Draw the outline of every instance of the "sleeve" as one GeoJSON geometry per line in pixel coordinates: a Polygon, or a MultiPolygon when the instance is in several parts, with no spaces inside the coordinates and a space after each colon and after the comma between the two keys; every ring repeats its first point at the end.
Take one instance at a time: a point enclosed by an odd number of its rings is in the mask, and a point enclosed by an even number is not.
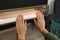
{"type": "Polygon", "coordinates": [[[49,33],[45,35],[45,39],[48,40],[60,40],[57,36],[51,33],[49,33]]]}

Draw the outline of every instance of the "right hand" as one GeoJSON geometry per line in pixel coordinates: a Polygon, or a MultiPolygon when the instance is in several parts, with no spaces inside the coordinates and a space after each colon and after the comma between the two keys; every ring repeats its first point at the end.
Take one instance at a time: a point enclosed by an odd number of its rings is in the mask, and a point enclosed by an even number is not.
{"type": "Polygon", "coordinates": [[[43,13],[39,11],[37,11],[36,16],[37,14],[37,19],[34,19],[34,23],[35,23],[37,29],[44,34],[48,33],[47,29],[45,27],[45,21],[43,13]]]}
{"type": "Polygon", "coordinates": [[[37,14],[37,19],[34,19],[34,22],[37,27],[38,28],[42,30],[43,29],[45,29],[45,22],[44,15],[41,13],[43,12],[37,11],[36,16],[37,14]]]}

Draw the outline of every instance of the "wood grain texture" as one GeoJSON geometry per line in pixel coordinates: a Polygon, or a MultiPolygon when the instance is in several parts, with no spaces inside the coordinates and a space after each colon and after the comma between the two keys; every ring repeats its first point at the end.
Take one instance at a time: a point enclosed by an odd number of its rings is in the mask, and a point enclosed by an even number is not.
{"type": "Polygon", "coordinates": [[[45,5],[39,5],[37,6],[25,7],[21,8],[9,9],[4,10],[0,10],[0,19],[10,18],[15,17],[20,13],[30,12],[34,10],[35,8],[39,8],[39,10],[41,6],[42,8],[41,7],[42,11],[45,11],[47,6],[45,5]]]}

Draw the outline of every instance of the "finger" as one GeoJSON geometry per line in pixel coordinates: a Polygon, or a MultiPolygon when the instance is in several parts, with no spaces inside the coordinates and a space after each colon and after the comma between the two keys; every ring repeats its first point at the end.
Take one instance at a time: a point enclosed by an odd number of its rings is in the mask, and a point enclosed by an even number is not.
{"type": "Polygon", "coordinates": [[[25,25],[27,26],[27,21],[25,21],[25,25]]]}
{"type": "Polygon", "coordinates": [[[22,23],[24,23],[24,20],[22,15],[22,23]]]}
{"type": "Polygon", "coordinates": [[[39,13],[40,17],[44,17],[44,15],[41,11],[37,12],[39,13]]]}
{"type": "Polygon", "coordinates": [[[19,15],[19,23],[23,24],[22,23],[22,17],[23,16],[19,15]]]}
{"type": "Polygon", "coordinates": [[[42,12],[38,11],[37,13],[39,14],[37,14],[38,18],[37,19],[39,20],[44,19],[44,16],[42,12]]]}
{"type": "Polygon", "coordinates": [[[40,17],[39,15],[40,20],[44,20],[44,14],[41,12],[39,13],[40,17]]]}
{"type": "Polygon", "coordinates": [[[18,16],[17,15],[16,22],[17,24],[19,20],[18,16]]]}
{"type": "Polygon", "coordinates": [[[38,12],[36,13],[37,19],[38,21],[39,19],[39,13],[38,12]]]}
{"type": "Polygon", "coordinates": [[[22,24],[22,19],[20,13],[17,18],[19,24],[22,24]]]}
{"type": "Polygon", "coordinates": [[[38,13],[38,20],[42,19],[41,18],[41,16],[39,12],[38,13]]]}
{"type": "Polygon", "coordinates": [[[35,25],[37,20],[35,19],[34,19],[34,20],[35,25]]]}
{"type": "Polygon", "coordinates": [[[17,16],[16,21],[16,26],[17,28],[20,23],[19,22],[19,16],[17,16]]]}
{"type": "Polygon", "coordinates": [[[21,14],[21,21],[22,25],[23,23],[24,19],[23,21],[23,16],[21,14]]]}

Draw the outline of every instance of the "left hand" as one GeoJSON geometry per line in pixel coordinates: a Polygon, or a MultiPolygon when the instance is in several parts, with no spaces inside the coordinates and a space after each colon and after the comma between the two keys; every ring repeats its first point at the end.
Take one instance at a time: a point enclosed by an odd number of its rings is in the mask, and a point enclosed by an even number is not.
{"type": "Polygon", "coordinates": [[[27,31],[27,24],[28,23],[24,22],[23,16],[22,15],[18,15],[20,16],[17,16],[16,23],[16,28],[18,36],[19,37],[24,37],[27,31]]]}

